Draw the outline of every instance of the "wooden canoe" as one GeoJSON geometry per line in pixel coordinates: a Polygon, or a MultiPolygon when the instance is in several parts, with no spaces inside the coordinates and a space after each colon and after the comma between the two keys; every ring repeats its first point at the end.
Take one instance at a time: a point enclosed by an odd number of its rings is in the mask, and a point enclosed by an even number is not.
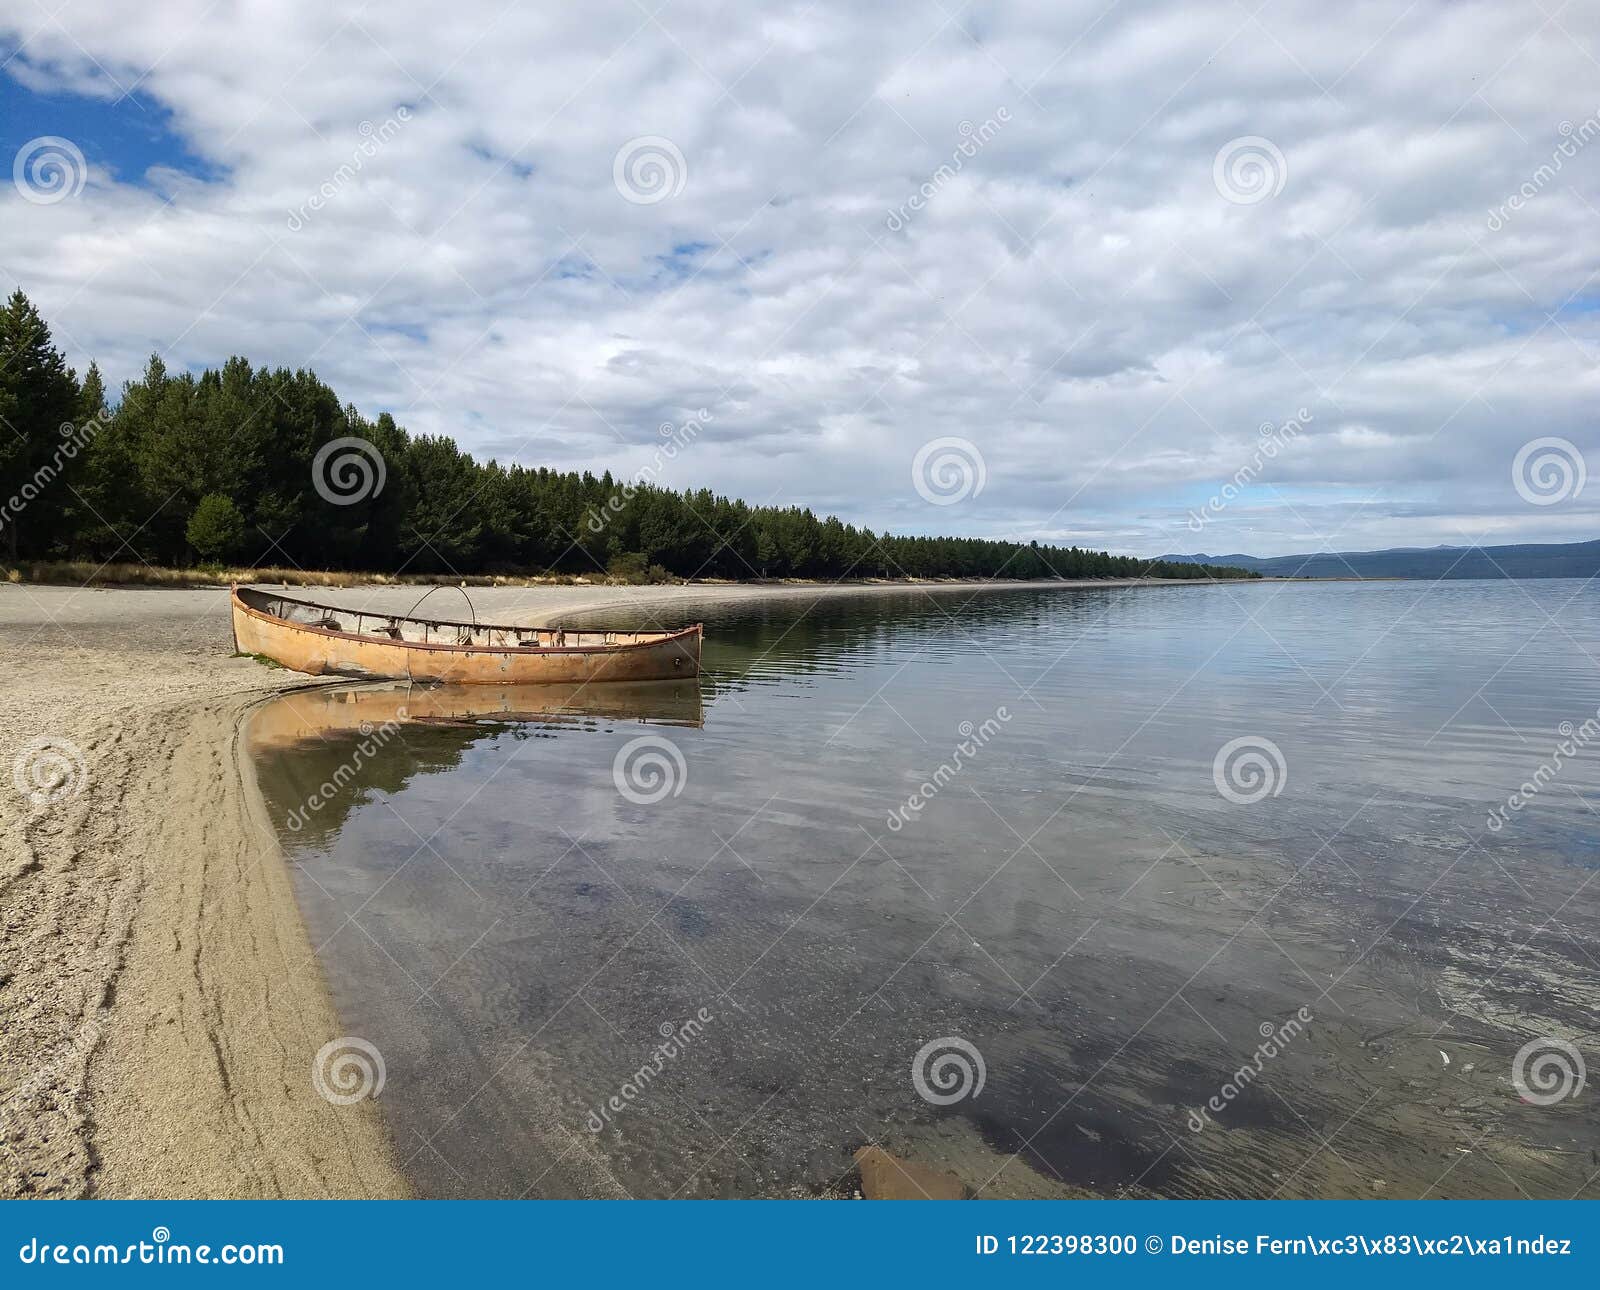
{"type": "Polygon", "coordinates": [[[664,680],[698,676],[703,629],[700,624],[673,631],[633,632],[538,628],[418,618],[342,608],[235,585],[230,593],[235,650],[261,655],[295,671],[311,674],[463,684],[526,684],[664,680]]]}

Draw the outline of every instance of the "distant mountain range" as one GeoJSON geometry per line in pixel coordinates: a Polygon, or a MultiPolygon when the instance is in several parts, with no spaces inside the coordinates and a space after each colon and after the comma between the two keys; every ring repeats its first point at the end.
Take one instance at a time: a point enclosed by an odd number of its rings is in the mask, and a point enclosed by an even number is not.
{"type": "Polygon", "coordinates": [[[1374,551],[1327,553],[1260,558],[1242,554],[1168,554],[1158,558],[1166,561],[1234,566],[1275,577],[1457,579],[1590,577],[1600,574],[1600,540],[1562,544],[1521,544],[1479,547],[1394,548],[1374,551]]]}

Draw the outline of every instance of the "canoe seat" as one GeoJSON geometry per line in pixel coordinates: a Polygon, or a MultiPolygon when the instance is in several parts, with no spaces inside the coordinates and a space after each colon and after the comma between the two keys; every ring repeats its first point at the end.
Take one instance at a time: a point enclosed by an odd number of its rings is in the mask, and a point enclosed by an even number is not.
{"type": "Polygon", "coordinates": [[[315,621],[312,625],[324,629],[334,631],[342,631],[343,627],[340,621],[330,615],[315,621]]]}

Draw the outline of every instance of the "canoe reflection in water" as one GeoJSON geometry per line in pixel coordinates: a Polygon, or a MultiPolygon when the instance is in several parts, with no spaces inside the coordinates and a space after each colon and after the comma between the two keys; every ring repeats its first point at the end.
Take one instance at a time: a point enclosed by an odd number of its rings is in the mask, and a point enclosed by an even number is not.
{"type": "Polygon", "coordinates": [[[387,684],[313,688],[287,692],[252,712],[243,734],[251,765],[271,769],[260,784],[276,826],[305,842],[331,838],[356,806],[378,794],[395,794],[420,773],[447,770],[459,765],[465,752],[491,729],[505,730],[517,738],[550,737],[561,729],[592,729],[602,725],[630,723],[697,728],[703,726],[703,708],[698,680],[509,686],[387,684]],[[290,758],[269,756],[286,749],[298,754],[290,758]]]}
{"type": "Polygon", "coordinates": [[[368,735],[390,723],[456,726],[526,723],[570,724],[588,719],[629,720],[696,728],[703,726],[703,711],[698,681],[611,682],[599,687],[581,683],[494,686],[392,684],[356,687],[316,688],[291,693],[258,709],[248,724],[250,749],[289,745],[320,737],[357,734],[368,735]]]}

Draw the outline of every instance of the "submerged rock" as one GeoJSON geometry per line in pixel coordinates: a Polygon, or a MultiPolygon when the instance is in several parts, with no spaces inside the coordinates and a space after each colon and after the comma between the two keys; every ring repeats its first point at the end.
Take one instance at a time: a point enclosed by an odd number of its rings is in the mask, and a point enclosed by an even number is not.
{"type": "Polygon", "coordinates": [[[865,1146],[854,1154],[862,1177],[862,1191],[867,1199],[879,1200],[934,1199],[966,1199],[968,1194],[965,1185],[955,1176],[914,1162],[901,1159],[876,1146],[865,1146]]]}

